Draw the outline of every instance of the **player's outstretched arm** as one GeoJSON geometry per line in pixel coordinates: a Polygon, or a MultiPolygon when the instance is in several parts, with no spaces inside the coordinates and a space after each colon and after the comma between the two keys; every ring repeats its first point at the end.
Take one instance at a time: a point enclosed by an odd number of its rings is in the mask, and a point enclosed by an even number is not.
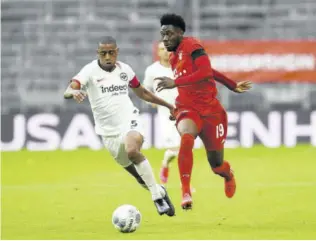
{"type": "Polygon", "coordinates": [[[136,88],[132,88],[132,89],[137,96],[141,99],[148,102],[159,105],[164,106],[170,110],[171,111],[175,110],[174,109],[174,106],[160,98],[148,90],[146,89],[141,85],[140,85],[136,88]]]}
{"type": "Polygon", "coordinates": [[[85,99],[86,95],[86,93],[80,90],[80,83],[78,81],[72,80],[72,81],[69,85],[64,93],[64,98],[67,99],[74,99],[79,103],[80,103],[85,99]]]}
{"type": "Polygon", "coordinates": [[[229,78],[223,74],[213,68],[212,67],[212,71],[214,80],[222,84],[228,88],[228,89],[233,90],[237,87],[237,83],[233,80],[229,78]]]}
{"type": "Polygon", "coordinates": [[[223,74],[212,68],[213,76],[214,80],[224,85],[229,89],[233,91],[238,93],[242,93],[250,89],[252,84],[250,81],[246,81],[236,82],[232,80],[223,74]]]}

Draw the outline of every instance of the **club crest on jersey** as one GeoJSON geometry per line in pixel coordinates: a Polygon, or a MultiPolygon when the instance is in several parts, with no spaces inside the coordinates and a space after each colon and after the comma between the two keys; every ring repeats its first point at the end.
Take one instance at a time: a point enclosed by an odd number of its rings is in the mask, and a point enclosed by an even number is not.
{"type": "Polygon", "coordinates": [[[123,71],[120,75],[121,80],[126,81],[128,80],[128,77],[126,73],[124,72],[123,71]]]}

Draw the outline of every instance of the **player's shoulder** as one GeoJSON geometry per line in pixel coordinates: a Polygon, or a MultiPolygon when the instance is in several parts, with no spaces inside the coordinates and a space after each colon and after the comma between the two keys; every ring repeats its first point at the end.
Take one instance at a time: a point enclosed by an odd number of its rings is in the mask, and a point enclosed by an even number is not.
{"type": "Polygon", "coordinates": [[[148,66],[147,65],[146,71],[149,72],[154,72],[161,67],[159,61],[155,61],[155,62],[151,64],[148,66]]]}
{"type": "Polygon", "coordinates": [[[196,38],[192,37],[184,37],[182,41],[184,41],[183,46],[185,50],[190,51],[191,51],[198,48],[203,48],[203,46],[201,42],[201,41],[196,38]]]}
{"type": "Polygon", "coordinates": [[[92,72],[98,68],[98,60],[92,60],[92,61],[83,66],[83,68],[81,68],[87,72],[92,72]]]}
{"type": "Polygon", "coordinates": [[[201,41],[198,39],[194,37],[184,37],[183,40],[184,41],[186,45],[190,45],[199,44],[201,45],[201,41]]]}
{"type": "Polygon", "coordinates": [[[133,71],[132,67],[128,64],[121,61],[117,61],[116,64],[116,65],[122,72],[127,71],[133,71]]]}

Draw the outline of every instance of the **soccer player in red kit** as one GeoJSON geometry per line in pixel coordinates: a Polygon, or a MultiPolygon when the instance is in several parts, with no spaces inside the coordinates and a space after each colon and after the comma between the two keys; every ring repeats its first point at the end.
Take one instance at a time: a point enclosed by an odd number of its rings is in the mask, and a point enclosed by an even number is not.
{"type": "Polygon", "coordinates": [[[219,101],[216,97],[217,91],[214,79],[221,82],[230,89],[238,93],[241,93],[251,88],[251,82],[247,81],[236,83],[218,72],[212,69],[209,58],[200,42],[196,38],[183,36],[186,26],[182,17],[174,14],[165,14],[160,18],[162,40],[167,50],[171,53],[170,58],[170,62],[175,78],[162,77],[156,78],[159,82],[157,86],[158,91],[177,87],[179,94],[176,100],[176,110],[175,112],[177,128],[181,138],[180,148],[178,158],[178,164],[182,188],[182,201],[181,205],[183,209],[192,209],[192,196],[190,190],[190,183],[193,164],[193,154],[192,152],[195,138],[199,136],[203,142],[207,153],[207,159],[214,173],[224,178],[226,196],[230,199],[234,195],[236,188],[235,178],[228,161],[224,160],[224,144],[227,133],[227,116],[226,112],[219,101]]]}

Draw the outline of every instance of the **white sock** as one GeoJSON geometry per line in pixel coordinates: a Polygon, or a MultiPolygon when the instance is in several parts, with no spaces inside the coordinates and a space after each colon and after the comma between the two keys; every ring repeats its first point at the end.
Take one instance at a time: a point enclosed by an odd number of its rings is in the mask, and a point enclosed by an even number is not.
{"type": "Polygon", "coordinates": [[[174,151],[169,149],[167,149],[164,154],[164,158],[162,163],[163,167],[168,167],[169,163],[172,159],[178,155],[178,151],[174,151]]]}
{"type": "Polygon", "coordinates": [[[138,173],[142,178],[146,184],[150,191],[152,195],[152,199],[155,200],[161,198],[162,198],[161,191],[158,184],[157,183],[150,164],[148,160],[146,158],[145,160],[138,164],[135,164],[135,167],[138,173]]]}
{"type": "Polygon", "coordinates": [[[166,193],[164,189],[163,189],[161,185],[157,184],[158,189],[162,197],[165,197],[166,193]]]}

